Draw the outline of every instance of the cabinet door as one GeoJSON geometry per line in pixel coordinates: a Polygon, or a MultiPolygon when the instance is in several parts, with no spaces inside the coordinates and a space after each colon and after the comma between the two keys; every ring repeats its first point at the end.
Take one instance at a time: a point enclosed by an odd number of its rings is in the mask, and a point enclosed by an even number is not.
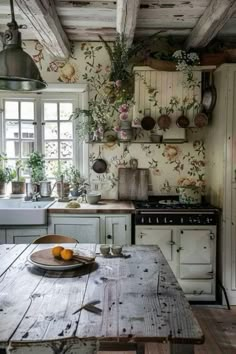
{"type": "Polygon", "coordinates": [[[23,228],[21,229],[7,229],[6,231],[6,235],[7,243],[12,243],[16,244],[29,243],[33,242],[35,239],[39,237],[47,234],[47,228],[23,228]]]}
{"type": "Polygon", "coordinates": [[[208,264],[212,263],[212,245],[213,241],[211,236],[212,234],[210,230],[181,230],[180,233],[180,264],[208,264]]]}
{"type": "Polygon", "coordinates": [[[173,239],[173,230],[171,229],[159,229],[150,227],[144,228],[146,227],[136,227],[136,242],[134,242],[138,245],[158,245],[163,253],[167,261],[173,261],[173,246],[175,243],[173,239]]]}
{"type": "Polygon", "coordinates": [[[109,244],[121,245],[130,244],[131,244],[131,240],[130,221],[130,216],[126,215],[128,216],[106,216],[105,219],[105,242],[109,244]]]}
{"type": "Polygon", "coordinates": [[[100,225],[98,217],[80,217],[76,216],[72,216],[66,217],[62,216],[60,217],[56,216],[49,219],[49,233],[64,235],[73,237],[81,243],[99,243],[100,238],[99,225],[100,225]]]}
{"type": "Polygon", "coordinates": [[[4,229],[0,229],[0,244],[2,244],[6,243],[6,230],[4,229]]]}

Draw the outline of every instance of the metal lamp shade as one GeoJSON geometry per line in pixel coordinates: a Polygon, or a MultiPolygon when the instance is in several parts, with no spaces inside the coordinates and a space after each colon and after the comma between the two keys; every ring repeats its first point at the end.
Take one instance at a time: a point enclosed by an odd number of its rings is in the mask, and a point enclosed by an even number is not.
{"type": "Polygon", "coordinates": [[[21,91],[35,91],[43,89],[48,85],[44,82],[40,74],[39,70],[31,57],[19,46],[12,45],[14,46],[6,46],[0,53],[0,90],[21,91]]]}

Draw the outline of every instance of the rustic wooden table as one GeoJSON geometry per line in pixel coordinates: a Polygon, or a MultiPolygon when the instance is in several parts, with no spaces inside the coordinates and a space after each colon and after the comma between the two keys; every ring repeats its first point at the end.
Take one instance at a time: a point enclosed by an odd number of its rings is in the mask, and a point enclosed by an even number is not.
{"type": "MultiPolygon", "coordinates": [[[[37,250],[50,247],[50,245],[9,245],[0,245],[0,353],[35,354],[70,354],[74,353],[91,354],[99,350],[136,350],[139,354],[144,353],[144,342],[170,342],[170,353],[181,354],[194,353],[193,345],[203,343],[204,337],[195,317],[167,262],[157,246],[132,246],[124,247],[124,258],[107,258],[97,255],[95,264],[68,271],[47,271],[34,267],[27,259],[30,254],[37,250]],[[97,307],[102,309],[101,315],[90,312],[84,309],[74,314],[81,306],[93,300],[99,300],[97,307]]],[[[74,245],[69,245],[73,247],[99,251],[99,246],[82,244],[74,245]]]]}

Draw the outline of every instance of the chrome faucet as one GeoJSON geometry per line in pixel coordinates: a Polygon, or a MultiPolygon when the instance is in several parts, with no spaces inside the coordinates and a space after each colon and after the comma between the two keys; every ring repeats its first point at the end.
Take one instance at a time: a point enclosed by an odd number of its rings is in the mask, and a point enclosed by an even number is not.
{"type": "Polygon", "coordinates": [[[37,192],[35,193],[34,191],[32,194],[32,199],[31,197],[32,202],[34,202],[38,201],[38,200],[40,196],[41,195],[37,192]]]}

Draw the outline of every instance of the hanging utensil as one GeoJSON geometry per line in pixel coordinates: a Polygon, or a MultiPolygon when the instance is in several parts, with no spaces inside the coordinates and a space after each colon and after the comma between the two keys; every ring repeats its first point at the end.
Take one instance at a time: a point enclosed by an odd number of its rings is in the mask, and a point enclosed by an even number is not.
{"type": "Polygon", "coordinates": [[[210,85],[210,73],[204,73],[206,87],[205,88],[203,91],[202,98],[202,105],[204,109],[204,112],[209,113],[211,113],[213,110],[215,106],[217,97],[217,92],[215,87],[214,85],[213,76],[212,74],[211,81],[212,81],[210,85]],[[207,85],[206,83],[207,81],[207,85]]]}
{"type": "Polygon", "coordinates": [[[152,111],[149,109],[145,109],[144,111],[144,117],[142,118],[141,122],[141,126],[143,129],[148,131],[153,129],[155,127],[156,123],[155,119],[151,117],[150,112],[152,111]],[[147,113],[145,113],[145,112],[149,112],[147,113]]]}
{"type": "Polygon", "coordinates": [[[105,160],[103,158],[102,160],[100,145],[99,148],[99,154],[97,158],[97,159],[94,160],[92,167],[93,171],[99,174],[105,172],[107,168],[107,164],[105,160]]]}

